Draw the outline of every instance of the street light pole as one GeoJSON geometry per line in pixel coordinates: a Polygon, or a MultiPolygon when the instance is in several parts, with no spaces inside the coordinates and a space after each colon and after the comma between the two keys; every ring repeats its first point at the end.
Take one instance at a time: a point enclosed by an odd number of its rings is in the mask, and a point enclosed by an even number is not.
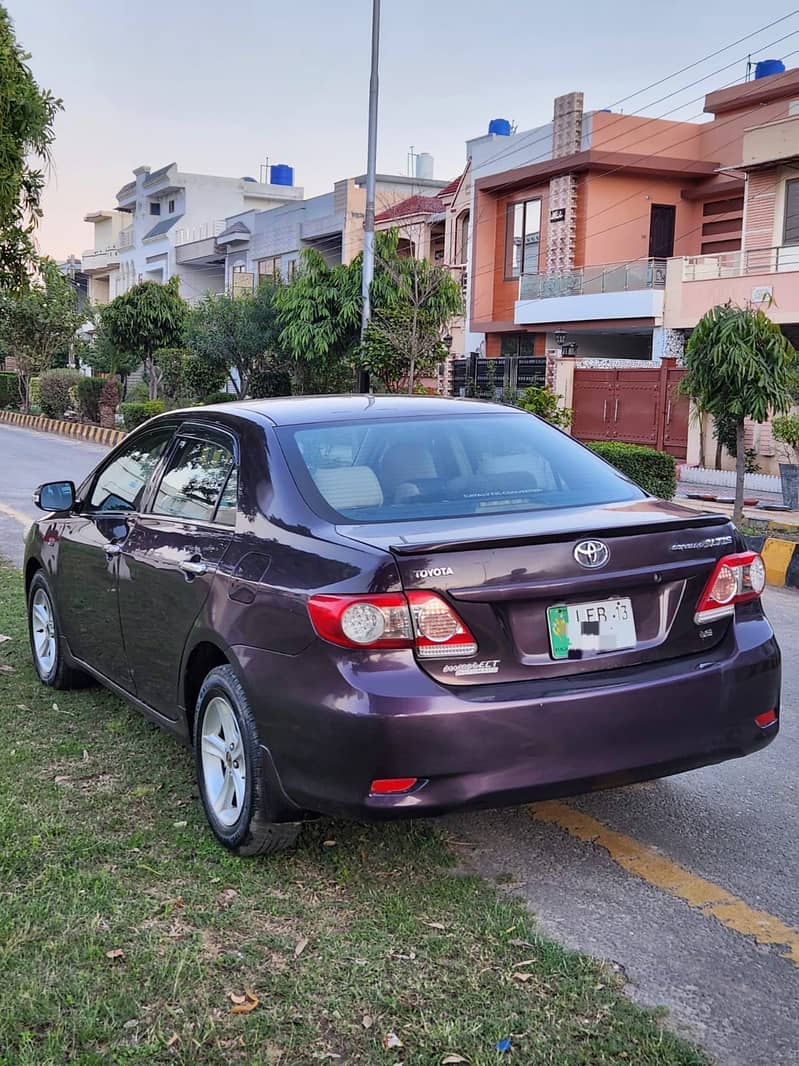
{"type": "MultiPolygon", "coordinates": [[[[362,308],[361,339],[363,339],[371,317],[370,289],[374,275],[375,255],[375,220],[376,164],[378,108],[378,70],[381,0],[373,0],[368,130],[366,193],[362,280],[362,308]]],[[[358,392],[369,392],[369,375],[367,370],[360,370],[358,376],[358,392]]]]}

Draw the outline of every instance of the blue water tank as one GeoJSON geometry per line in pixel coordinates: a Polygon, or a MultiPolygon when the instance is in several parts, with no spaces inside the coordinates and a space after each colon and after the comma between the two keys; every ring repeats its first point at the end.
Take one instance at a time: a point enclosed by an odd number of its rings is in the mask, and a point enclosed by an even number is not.
{"type": "Polygon", "coordinates": [[[782,73],[786,70],[785,65],[781,60],[775,59],[766,59],[756,63],[755,70],[755,80],[782,73]]]}
{"type": "Polygon", "coordinates": [[[497,118],[490,120],[487,133],[501,136],[510,136],[512,131],[510,121],[503,118],[497,118]]]}
{"type": "Polygon", "coordinates": [[[277,164],[271,166],[271,183],[275,185],[288,186],[293,186],[294,180],[294,168],[285,164],[277,164]]]}

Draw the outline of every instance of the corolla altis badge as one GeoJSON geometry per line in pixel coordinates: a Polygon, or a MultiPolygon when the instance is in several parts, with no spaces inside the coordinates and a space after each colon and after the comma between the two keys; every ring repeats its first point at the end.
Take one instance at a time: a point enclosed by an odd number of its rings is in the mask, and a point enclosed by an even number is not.
{"type": "Polygon", "coordinates": [[[454,574],[453,569],[448,566],[446,567],[438,567],[434,568],[417,570],[413,571],[413,578],[419,580],[434,577],[450,576],[454,574]]]}
{"type": "Polygon", "coordinates": [[[606,544],[598,540],[587,540],[579,542],[575,547],[573,554],[576,562],[585,569],[596,569],[606,565],[609,560],[610,553],[606,544]]]}
{"type": "Polygon", "coordinates": [[[722,546],[731,544],[733,539],[731,535],[725,535],[693,542],[672,544],[670,550],[675,551],[681,551],[694,550],[722,546]]]}

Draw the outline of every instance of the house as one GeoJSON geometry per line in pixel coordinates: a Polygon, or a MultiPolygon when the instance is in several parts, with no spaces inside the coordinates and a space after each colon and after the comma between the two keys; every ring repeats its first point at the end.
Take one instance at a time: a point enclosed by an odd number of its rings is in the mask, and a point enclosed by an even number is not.
{"type": "MultiPolygon", "coordinates": [[[[228,217],[217,239],[218,246],[225,248],[225,283],[229,291],[250,291],[260,278],[279,277],[290,281],[302,251],[307,248],[317,249],[330,266],[349,262],[362,251],[366,193],[366,176],[336,181],[333,191],[269,211],[246,211],[228,217]]],[[[430,178],[413,178],[396,175],[377,175],[376,202],[379,210],[403,200],[412,192],[419,189],[429,195],[436,195],[447,183],[430,178]]]]}
{"type": "MultiPolygon", "coordinates": [[[[687,453],[688,407],[682,402],[675,429],[671,385],[657,370],[664,358],[680,359],[688,331],[718,299],[751,297],[753,285],[712,277],[713,272],[752,271],[758,262],[768,263],[762,285],[784,292],[784,273],[793,268],[793,252],[782,251],[779,263],[762,252],[785,240],[785,232],[775,180],[784,182],[783,200],[794,196],[783,162],[793,111],[799,110],[799,70],[785,71],[780,63],[759,64],[755,79],[707,94],[703,109],[710,119],[700,123],[585,110],[581,92],[556,98],[551,124],[516,134],[507,127],[468,143],[473,185],[469,341],[481,345],[485,356],[519,357],[528,354],[549,360],[548,379],[553,383],[559,371],[553,363],[566,353],[577,356],[563,376],[566,398],[575,408],[574,433],[586,439],[624,439],[664,446],[682,458],[687,453]]],[[[789,296],[782,309],[799,306],[789,296]]]]}
{"type": "Polygon", "coordinates": [[[117,210],[127,214],[129,222],[117,233],[118,269],[114,276],[114,296],[126,291],[138,282],[148,280],[164,282],[175,276],[179,276],[181,294],[193,303],[208,291],[224,291],[226,249],[215,240],[226,227],[225,218],[238,213],[250,211],[264,212],[303,200],[303,190],[293,184],[293,168],[281,164],[271,166],[270,182],[261,182],[249,177],[236,178],[181,172],[175,162],[154,171],[145,165],[134,170],[134,180],[121,188],[117,195],[117,210]]]}
{"type": "Polygon", "coordinates": [[[94,211],[84,216],[84,221],[92,224],[94,228],[94,239],[92,248],[82,253],[83,270],[88,280],[87,293],[89,302],[94,305],[107,304],[117,294],[116,277],[119,267],[119,249],[118,245],[119,233],[129,224],[129,214],[111,209],[94,211]]]}

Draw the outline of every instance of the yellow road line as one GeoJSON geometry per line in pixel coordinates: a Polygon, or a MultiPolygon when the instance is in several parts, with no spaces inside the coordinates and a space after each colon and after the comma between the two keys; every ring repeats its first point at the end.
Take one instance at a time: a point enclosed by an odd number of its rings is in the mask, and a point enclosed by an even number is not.
{"type": "Polygon", "coordinates": [[[576,839],[602,846],[621,867],[659,889],[684,901],[704,915],[713,917],[728,928],[754,939],[757,943],[767,945],[784,945],[788,950],[782,955],[799,968],[799,931],[767,912],[755,909],[721,887],[696,875],[633,838],[609,828],[594,818],[559,801],[549,801],[530,806],[530,813],[535,820],[559,826],[576,839]]]}
{"type": "Polygon", "coordinates": [[[19,523],[26,529],[32,524],[33,520],[30,516],[26,515],[22,512],[0,502],[0,514],[6,515],[19,523]]]}

